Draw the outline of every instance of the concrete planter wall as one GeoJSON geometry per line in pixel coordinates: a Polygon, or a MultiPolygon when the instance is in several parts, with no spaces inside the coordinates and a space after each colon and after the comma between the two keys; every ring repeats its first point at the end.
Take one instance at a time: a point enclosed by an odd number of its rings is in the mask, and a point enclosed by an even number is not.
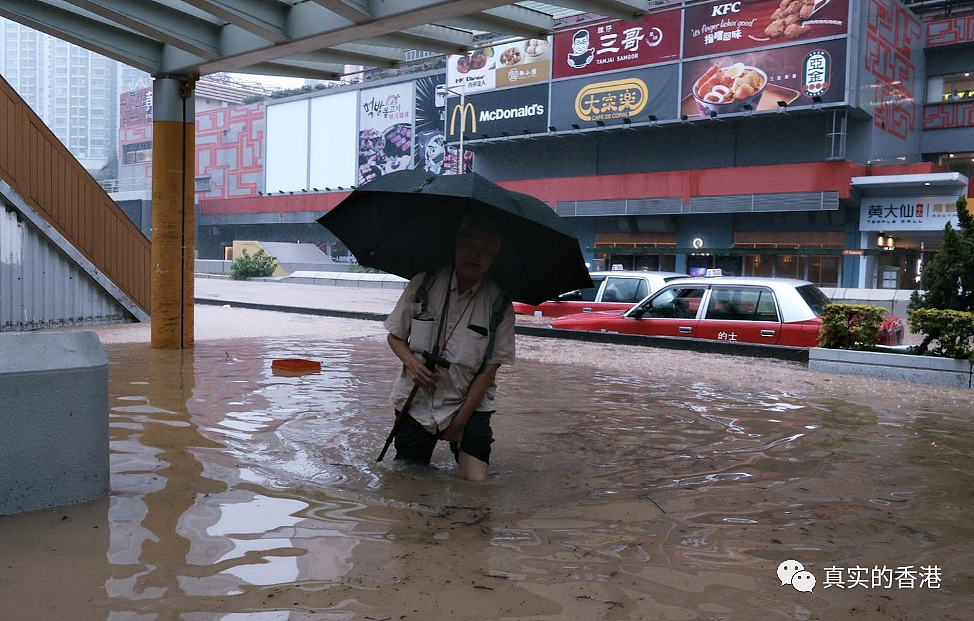
{"type": "Polygon", "coordinates": [[[809,370],[813,371],[857,375],[880,379],[967,388],[974,388],[974,364],[970,361],[895,353],[842,350],[818,348],[812,348],[809,353],[809,370]]]}
{"type": "Polygon", "coordinates": [[[109,493],[109,439],[108,360],[96,333],[89,331],[0,334],[0,492],[0,516],[92,500],[109,493]]]}

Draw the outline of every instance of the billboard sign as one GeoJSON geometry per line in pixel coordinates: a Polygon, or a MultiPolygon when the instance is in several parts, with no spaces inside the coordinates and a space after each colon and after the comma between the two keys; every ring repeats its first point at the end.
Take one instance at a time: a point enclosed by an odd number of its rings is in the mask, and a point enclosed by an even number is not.
{"type": "Polygon", "coordinates": [[[881,232],[898,231],[942,231],[948,221],[955,229],[959,227],[956,206],[956,196],[922,196],[920,197],[875,197],[862,199],[860,219],[860,230],[881,232]]]}
{"type": "Polygon", "coordinates": [[[688,7],[685,11],[683,58],[690,58],[735,52],[772,45],[799,43],[804,41],[847,34],[849,29],[849,0],[753,0],[731,1],[722,0],[688,7]]]}
{"type": "Polygon", "coordinates": [[[447,86],[456,94],[462,88],[467,94],[507,87],[547,81],[550,77],[551,65],[550,40],[546,39],[528,39],[504,44],[499,44],[472,51],[465,55],[450,55],[447,59],[447,86]]]}
{"type": "Polygon", "coordinates": [[[409,168],[412,160],[412,134],[414,110],[413,105],[413,82],[405,82],[385,87],[362,90],[359,105],[359,165],[358,184],[364,184],[386,173],[409,168]]]}
{"type": "Polygon", "coordinates": [[[680,104],[680,113],[689,117],[700,115],[776,111],[783,105],[789,107],[812,106],[814,97],[822,98],[820,103],[844,103],[846,99],[846,39],[841,39],[754,52],[749,52],[683,63],[683,91],[680,104]]]}
{"type": "Polygon", "coordinates": [[[446,108],[447,113],[446,118],[447,138],[449,142],[455,142],[459,140],[462,127],[465,140],[499,137],[505,135],[522,135],[526,129],[528,133],[542,133],[547,130],[548,116],[548,84],[544,84],[465,96],[461,105],[461,97],[449,97],[446,108]]]}
{"type": "Polygon", "coordinates": [[[569,128],[574,124],[584,127],[596,127],[599,120],[605,125],[622,125],[624,117],[636,122],[645,122],[651,114],[662,120],[676,118],[679,69],[675,64],[661,67],[651,67],[606,75],[586,77],[552,83],[550,124],[560,130],[569,128]]]}
{"type": "Polygon", "coordinates": [[[681,17],[679,11],[671,11],[646,17],[637,22],[621,21],[598,25],[587,26],[558,33],[553,38],[552,77],[557,79],[659,63],[678,59],[680,51],[681,17]]]}
{"type": "MultiPolygon", "coordinates": [[[[441,74],[418,79],[415,88],[415,142],[414,167],[435,174],[459,174],[459,151],[457,147],[447,147],[444,132],[444,126],[446,103],[446,93],[444,87],[445,75],[441,74]]],[[[466,172],[472,172],[473,151],[465,151],[464,156],[466,172]]]]}

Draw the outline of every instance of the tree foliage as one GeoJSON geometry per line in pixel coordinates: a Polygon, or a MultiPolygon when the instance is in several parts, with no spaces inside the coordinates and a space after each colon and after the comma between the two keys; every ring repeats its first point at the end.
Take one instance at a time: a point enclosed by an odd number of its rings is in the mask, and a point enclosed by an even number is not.
{"type": "MultiPolygon", "coordinates": [[[[909,307],[910,313],[923,309],[950,310],[968,312],[974,312],[974,218],[968,209],[966,198],[962,195],[956,203],[959,224],[959,228],[955,230],[950,223],[945,224],[943,248],[924,268],[921,277],[921,290],[913,293],[909,307]]],[[[927,333],[919,348],[921,353],[926,351],[931,342],[938,339],[938,335],[927,333]]]]}

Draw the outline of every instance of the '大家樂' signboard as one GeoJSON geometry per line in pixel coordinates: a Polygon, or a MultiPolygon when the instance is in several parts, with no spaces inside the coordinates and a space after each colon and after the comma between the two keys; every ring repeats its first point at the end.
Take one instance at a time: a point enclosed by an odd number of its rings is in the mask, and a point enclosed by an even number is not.
{"type": "Polygon", "coordinates": [[[676,100],[679,72],[676,64],[614,73],[610,75],[597,75],[552,83],[550,124],[560,130],[570,129],[574,124],[584,127],[596,127],[600,121],[604,125],[622,125],[624,117],[636,123],[646,122],[651,114],[659,120],[676,119],[676,100]]]}
{"type": "Polygon", "coordinates": [[[959,226],[956,208],[956,197],[945,196],[925,196],[921,197],[867,197],[862,200],[860,219],[860,231],[926,231],[943,230],[946,223],[950,223],[955,229],[959,226]]]}
{"type": "Polygon", "coordinates": [[[680,11],[671,11],[649,16],[637,22],[623,21],[581,27],[556,34],[553,38],[552,75],[555,79],[636,67],[679,59],[680,49],[680,11]]]}
{"type": "Polygon", "coordinates": [[[849,0],[744,0],[740,1],[719,1],[691,6],[685,10],[683,57],[688,58],[735,52],[772,45],[799,43],[803,41],[847,34],[849,29],[849,0]]]}

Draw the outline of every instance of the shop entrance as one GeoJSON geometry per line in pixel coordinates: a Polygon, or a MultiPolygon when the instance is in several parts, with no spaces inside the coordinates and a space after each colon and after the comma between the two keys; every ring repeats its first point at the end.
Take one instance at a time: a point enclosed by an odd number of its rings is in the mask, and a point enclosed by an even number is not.
{"type": "Polygon", "coordinates": [[[723,276],[740,276],[744,275],[743,256],[739,255],[711,254],[692,254],[687,257],[687,264],[688,272],[691,276],[702,275],[709,269],[720,269],[723,276]]]}
{"type": "Polygon", "coordinates": [[[648,254],[594,253],[597,260],[602,259],[607,269],[619,269],[641,271],[676,271],[676,254],[648,254]],[[621,269],[614,266],[622,266],[621,269]]]}
{"type": "Polygon", "coordinates": [[[833,255],[768,254],[748,254],[745,258],[745,275],[757,277],[768,277],[791,278],[809,281],[820,286],[833,287],[838,285],[840,281],[841,256],[833,255]]]}

